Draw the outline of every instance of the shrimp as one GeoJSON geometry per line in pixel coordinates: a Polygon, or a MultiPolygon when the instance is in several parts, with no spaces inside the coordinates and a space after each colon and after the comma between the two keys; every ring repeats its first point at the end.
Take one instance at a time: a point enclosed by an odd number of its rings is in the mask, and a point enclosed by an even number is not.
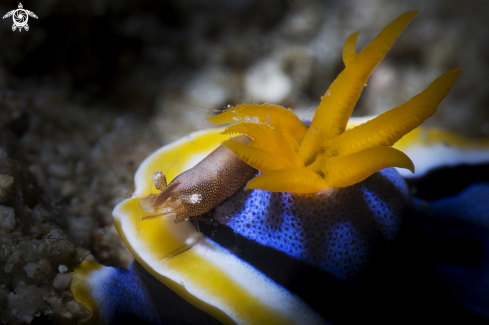
{"type": "MultiPolygon", "coordinates": [[[[142,220],[162,216],[175,217],[174,223],[179,223],[190,218],[199,216],[209,211],[234,194],[248,182],[258,171],[244,162],[229,149],[223,145],[222,144],[194,167],[180,174],[168,185],[163,171],[156,171],[152,177],[156,188],[162,192],[150,195],[140,200],[141,205],[144,211],[150,214],[142,220]]],[[[203,236],[198,237],[162,258],[167,259],[178,255],[188,250],[198,243],[203,236]]],[[[248,136],[240,135],[230,139],[247,145],[252,140],[248,136]]],[[[198,231],[199,233],[198,223],[194,222],[198,231]]]]}

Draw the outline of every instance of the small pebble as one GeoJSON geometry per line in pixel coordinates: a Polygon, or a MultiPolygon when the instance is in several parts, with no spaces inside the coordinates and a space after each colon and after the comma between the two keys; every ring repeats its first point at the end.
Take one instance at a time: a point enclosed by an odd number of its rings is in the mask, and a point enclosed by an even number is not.
{"type": "Polygon", "coordinates": [[[2,174],[0,174],[0,203],[6,202],[8,199],[10,195],[14,181],[14,177],[8,175],[2,174]]]}
{"type": "Polygon", "coordinates": [[[73,196],[76,190],[76,189],[72,181],[71,180],[67,180],[67,181],[62,182],[61,189],[61,195],[63,198],[67,198],[73,196]]]}
{"type": "Polygon", "coordinates": [[[287,75],[282,72],[280,64],[273,60],[266,60],[259,62],[247,72],[245,80],[246,93],[248,93],[250,97],[257,101],[277,103],[283,100],[292,91],[292,81],[287,75]]]}
{"type": "Polygon", "coordinates": [[[84,260],[93,261],[94,259],[93,255],[91,254],[86,255],[83,259],[84,260]]]}
{"type": "Polygon", "coordinates": [[[63,164],[59,164],[51,163],[48,168],[48,171],[50,175],[60,178],[68,178],[71,172],[69,167],[63,164]]]}
{"type": "Polygon", "coordinates": [[[60,237],[60,233],[57,229],[53,229],[48,233],[47,238],[52,239],[59,239],[60,237]]]}
{"type": "Polygon", "coordinates": [[[13,208],[0,205],[0,232],[6,233],[10,233],[15,227],[16,223],[14,210],[13,208]]]}
{"type": "Polygon", "coordinates": [[[69,286],[71,281],[72,273],[68,273],[60,274],[62,273],[58,274],[57,274],[54,280],[53,284],[54,288],[60,291],[64,290],[65,289],[69,286]]]}
{"type": "Polygon", "coordinates": [[[11,263],[9,263],[5,265],[4,268],[5,273],[10,273],[13,267],[13,264],[11,263]]]}
{"type": "Polygon", "coordinates": [[[40,259],[37,265],[37,266],[40,270],[46,274],[48,274],[50,273],[52,269],[50,264],[48,260],[44,259],[40,259]]]}
{"type": "Polygon", "coordinates": [[[23,254],[21,250],[15,250],[10,256],[7,261],[7,263],[10,263],[15,264],[21,261],[23,254]]]}
{"type": "Polygon", "coordinates": [[[9,175],[1,174],[0,175],[0,188],[7,190],[11,188],[14,182],[14,177],[9,175]]]}
{"type": "Polygon", "coordinates": [[[67,266],[63,264],[60,264],[58,267],[58,271],[61,273],[66,273],[68,270],[67,266]]]}
{"type": "Polygon", "coordinates": [[[37,269],[37,264],[35,263],[27,263],[24,267],[24,269],[26,273],[29,278],[33,278],[37,269]]]}
{"type": "Polygon", "coordinates": [[[67,303],[67,307],[70,313],[74,316],[78,318],[82,319],[86,318],[90,316],[90,313],[82,304],[75,301],[70,301],[67,303]]]}

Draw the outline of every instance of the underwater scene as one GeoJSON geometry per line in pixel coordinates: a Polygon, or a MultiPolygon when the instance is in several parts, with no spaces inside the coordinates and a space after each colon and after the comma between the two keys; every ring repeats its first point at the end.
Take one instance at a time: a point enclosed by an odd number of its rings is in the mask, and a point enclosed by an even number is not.
{"type": "Polygon", "coordinates": [[[334,1],[304,0],[89,1],[55,0],[20,3],[6,0],[0,4],[2,15],[0,66],[0,323],[5,324],[356,324],[489,324],[489,43],[489,4],[481,1],[334,1]]]}

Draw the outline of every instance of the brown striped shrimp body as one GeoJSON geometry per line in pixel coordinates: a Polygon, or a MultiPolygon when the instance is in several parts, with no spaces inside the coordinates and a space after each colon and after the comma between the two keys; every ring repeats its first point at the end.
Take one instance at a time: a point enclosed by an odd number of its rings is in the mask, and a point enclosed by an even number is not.
{"type": "MultiPolygon", "coordinates": [[[[194,167],[178,175],[170,184],[166,185],[166,178],[162,172],[158,171],[153,174],[153,180],[157,189],[162,191],[156,194],[152,194],[140,200],[143,210],[151,214],[143,219],[164,216],[175,216],[175,224],[208,212],[241,188],[255,175],[257,171],[241,160],[229,149],[222,144],[194,167]]],[[[247,145],[251,140],[249,137],[241,135],[231,139],[247,145]]]]}

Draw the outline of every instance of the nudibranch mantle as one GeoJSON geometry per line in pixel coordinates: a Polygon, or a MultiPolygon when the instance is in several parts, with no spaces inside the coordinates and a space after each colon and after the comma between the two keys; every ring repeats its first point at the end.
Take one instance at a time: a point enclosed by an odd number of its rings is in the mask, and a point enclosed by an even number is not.
{"type": "MultiPolygon", "coordinates": [[[[278,323],[302,323],[306,320],[314,324],[323,322],[301,299],[290,293],[258,271],[209,239],[205,239],[192,249],[163,263],[162,257],[184,244],[196,232],[191,224],[186,222],[175,224],[171,218],[157,218],[140,221],[146,214],[140,204],[140,199],[155,191],[151,176],[155,169],[164,169],[170,181],[180,173],[192,167],[229,137],[220,134],[224,129],[212,129],[194,133],[155,152],[142,163],[135,176],[136,188],[133,197],[117,205],[113,213],[116,227],[127,246],[139,263],[155,277],[192,304],[211,314],[223,323],[255,323],[261,319],[274,319],[278,323]],[[255,313],[242,306],[249,306],[255,313]]],[[[356,252],[367,259],[376,240],[393,240],[399,227],[399,214],[409,203],[410,198],[404,185],[392,170],[385,170],[383,176],[374,176],[371,183],[359,184],[348,189],[340,189],[340,192],[351,191],[364,202],[369,202],[368,192],[361,189],[377,182],[398,189],[399,195],[395,196],[396,206],[393,210],[392,199],[387,204],[394,218],[391,220],[389,215],[378,215],[377,222],[386,216],[385,222],[373,230],[376,235],[364,242],[364,249],[356,252]],[[390,185],[393,181],[398,185],[390,185]]],[[[310,256],[293,256],[316,265],[341,279],[350,280],[356,276],[361,268],[352,269],[350,264],[341,264],[338,260],[329,267],[324,267],[324,261],[309,260],[310,256]]],[[[223,212],[230,208],[228,203],[216,209],[216,217],[223,216],[223,212]]],[[[243,194],[247,195],[250,191],[238,191],[240,192],[227,202],[238,202],[243,194]]],[[[230,226],[239,232],[237,219],[230,218],[230,226]]],[[[374,217],[372,205],[364,209],[374,217]]],[[[255,190],[250,195],[257,195],[265,191],[255,190]]],[[[353,215],[354,221],[362,221],[357,216],[353,215]]],[[[366,205],[376,203],[372,201],[366,205]]]]}
{"type": "Polygon", "coordinates": [[[235,232],[264,246],[268,246],[289,256],[316,267],[344,281],[353,282],[358,278],[369,259],[377,247],[396,242],[404,218],[411,213],[412,202],[409,191],[404,181],[393,168],[389,168],[373,175],[362,182],[346,188],[334,189],[324,193],[312,194],[277,193],[260,190],[241,191],[215,209],[213,218],[220,220],[235,232]]]}

